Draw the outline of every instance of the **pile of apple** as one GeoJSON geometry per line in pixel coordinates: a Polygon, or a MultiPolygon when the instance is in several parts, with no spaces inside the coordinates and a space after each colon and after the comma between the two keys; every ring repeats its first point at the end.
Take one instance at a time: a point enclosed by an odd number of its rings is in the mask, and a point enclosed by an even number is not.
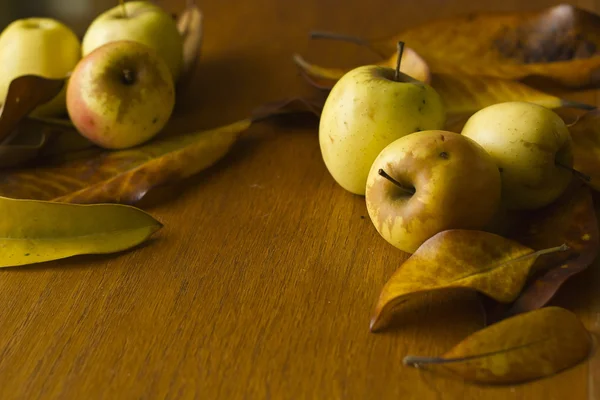
{"type": "Polygon", "coordinates": [[[319,129],[320,145],[324,161],[333,178],[346,190],[365,197],[369,215],[378,232],[391,244],[411,254],[425,241],[439,232],[451,229],[469,229],[486,230],[502,210],[531,210],[550,204],[565,191],[573,176],[572,140],[562,119],[552,111],[539,105],[523,102],[500,103],[481,110],[470,117],[460,134],[441,130],[445,123],[445,110],[441,98],[432,87],[394,69],[376,66],[362,66],[349,72],[338,81],[327,98],[322,114],[319,129]]]}
{"type": "Polygon", "coordinates": [[[12,79],[25,75],[36,75],[52,79],[69,79],[66,87],[58,96],[34,110],[32,115],[39,117],[63,117],[66,112],[79,132],[93,143],[106,148],[115,149],[127,148],[147,141],[159,132],[171,116],[175,101],[174,83],[178,79],[183,61],[183,40],[172,17],[156,5],[143,1],[122,3],[97,17],[88,28],[81,42],[70,28],[58,21],[47,18],[31,18],[14,21],[0,34],[0,99],[5,99],[12,79]]]}

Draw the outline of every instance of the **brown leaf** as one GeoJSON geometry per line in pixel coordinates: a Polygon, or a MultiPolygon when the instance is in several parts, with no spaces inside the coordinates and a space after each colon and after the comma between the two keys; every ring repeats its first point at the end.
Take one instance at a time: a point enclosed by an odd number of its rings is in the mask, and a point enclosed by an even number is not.
{"type": "MultiPolygon", "coordinates": [[[[255,121],[273,115],[306,111],[310,100],[294,99],[280,102],[274,102],[253,117],[239,121],[230,125],[210,130],[175,136],[167,136],[135,148],[119,151],[102,151],[96,148],[73,153],[53,155],[45,164],[26,169],[0,172],[0,196],[40,200],[49,200],[73,203],[119,203],[132,204],[140,200],[151,188],[186,178],[203,170],[214,164],[226,154],[241,134],[255,121]]],[[[63,145],[73,145],[70,141],[63,145]]]]}
{"type": "Polygon", "coordinates": [[[188,0],[186,8],[177,20],[177,26],[179,31],[183,38],[183,61],[181,75],[178,84],[184,84],[190,80],[192,76],[199,58],[201,50],[203,37],[203,16],[200,10],[197,6],[195,0],[188,0]]]}
{"type": "Polygon", "coordinates": [[[565,281],[572,276],[586,269],[596,258],[600,244],[598,225],[590,189],[577,181],[566,192],[562,197],[552,204],[542,209],[521,214],[517,219],[519,222],[513,229],[512,239],[538,250],[566,243],[570,250],[550,258],[540,259],[536,267],[547,271],[529,284],[510,308],[509,315],[525,312],[541,307],[548,303],[565,281]]]}
{"type": "Polygon", "coordinates": [[[38,106],[47,102],[59,94],[65,82],[63,79],[50,79],[32,75],[25,75],[15,79],[10,83],[7,95],[3,105],[0,117],[0,143],[2,143],[13,131],[21,120],[38,106]]]}
{"type": "MultiPolygon", "coordinates": [[[[429,68],[426,63],[415,51],[408,47],[404,47],[401,63],[400,71],[418,80],[425,82],[429,82],[431,77],[429,68]]],[[[343,68],[328,68],[319,66],[308,62],[302,56],[295,54],[292,59],[300,69],[304,71],[310,76],[323,79],[327,79],[335,81],[339,80],[344,74],[351,70],[351,68],[341,69],[343,68]]],[[[394,54],[392,57],[377,64],[377,65],[389,67],[395,69],[397,60],[397,54],[394,54]]]]}
{"type": "Polygon", "coordinates": [[[468,381],[492,384],[513,384],[533,380],[554,374],[577,364],[589,356],[592,348],[591,336],[573,312],[557,307],[548,307],[516,316],[492,325],[469,336],[441,357],[406,356],[403,364],[421,368],[436,365],[468,381]]]}
{"type": "MultiPolygon", "coordinates": [[[[455,75],[436,73],[431,75],[430,84],[440,95],[446,106],[446,111],[449,116],[469,116],[481,109],[500,102],[515,101],[526,101],[538,104],[548,108],[569,107],[590,110],[592,106],[562,99],[558,97],[541,91],[519,82],[494,77],[455,75]]],[[[307,62],[299,56],[295,56],[294,60],[301,69],[304,78],[313,86],[319,89],[328,90],[332,88],[336,81],[349,70],[325,68],[307,62]]]]}
{"type": "Polygon", "coordinates": [[[565,3],[537,11],[514,13],[490,13],[470,14],[433,21],[405,30],[388,39],[372,41],[363,40],[370,47],[383,54],[394,54],[397,41],[402,40],[424,58],[433,73],[481,75],[510,79],[519,79],[531,76],[545,77],[570,87],[580,87],[600,84],[600,17],[587,11],[565,3]]]}
{"type": "Polygon", "coordinates": [[[573,168],[585,174],[591,178],[589,182],[590,186],[596,191],[600,191],[600,110],[595,110],[585,114],[572,125],[569,128],[573,141],[573,147],[574,163],[573,168]]]}
{"type": "Polygon", "coordinates": [[[390,320],[395,309],[415,295],[437,290],[456,289],[466,289],[475,290],[500,302],[509,303],[517,297],[521,290],[537,257],[552,252],[566,250],[562,246],[537,252],[516,242],[491,233],[471,230],[449,230],[437,234],[422,244],[412,256],[408,258],[384,285],[371,320],[371,331],[377,331],[384,327],[390,320]]]}

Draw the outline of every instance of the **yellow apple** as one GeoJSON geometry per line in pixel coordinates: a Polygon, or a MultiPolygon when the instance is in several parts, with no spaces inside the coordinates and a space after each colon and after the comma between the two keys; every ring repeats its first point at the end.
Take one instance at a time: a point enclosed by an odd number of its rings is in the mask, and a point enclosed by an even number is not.
{"type": "MultiPolygon", "coordinates": [[[[81,56],[81,49],[79,40],[70,28],[58,21],[46,18],[29,18],[13,21],[0,35],[0,102],[4,101],[11,81],[20,76],[33,74],[48,78],[57,79],[66,78],[74,69],[81,56]]],[[[37,108],[33,113],[38,116],[59,116],[65,113],[65,95],[64,91],[51,101],[37,108]]]]}
{"type": "Polygon", "coordinates": [[[571,136],[564,122],[556,113],[542,106],[525,102],[507,102],[490,106],[475,113],[467,122],[461,133],[479,143],[494,159],[501,171],[503,200],[506,207],[510,209],[533,209],[542,207],[554,201],[565,191],[572,178],[571,168],[573,164],[572,145],[571,136]]]}
{"type": "Polygon", "coordinates": [[[100,47],[82,59],[71,76],[67,90],[67,105],[70,118],[79,132],[91,141],[102,147],[112,149],[122,149],[140,144],[150,139],[158,133],[167,122],[174,107],[175,95],[174,85],[171,74],[164,60],[149,47],[133,41],[116,41],[100,47]]]}
{"type": "Polygon", "coordinates": [[[366,203],[369,215],[377,230],[386,241],[403,251],[412,253],[425,241],[439,232],[450,229],[482,229],[491,221],[498,209],[501,197],[501,181],[499,170],[490,155],[474,141],[459,134],[445,131],[433,130],[410,134],[391,143],[378,155],[370,170],[366,187],[366,203]]]}
{"type": "Polygon", "coordinates": [[[134,1],[125,3],[124,7],[119,5],[101,14],[94,20],[85,33],[82,44],[83,55],[85,56],[97,48],[109,42],[121,40],[127,40],[139,42],[153,49],[163,58],[172,74],[175,82],[179,76],[183,59],[183,40],[172,17],[160,7],[145,1],[134,1]]]}
{"type": "Polygon", "coordinates": [[[371,165],[381,150],[396,139],[415,132],[442,128],[445,122],[445,109],[440,97],[433,88],[426,84],[400,72],[396,78],[394,69],[376,66],[361,66],[347,73],[336,83],[327,99],[322,112],[319,129],[320,146],[325,164],[334,179],[345,189],[355,194],[364,195],[367,178],[371,165]]]}

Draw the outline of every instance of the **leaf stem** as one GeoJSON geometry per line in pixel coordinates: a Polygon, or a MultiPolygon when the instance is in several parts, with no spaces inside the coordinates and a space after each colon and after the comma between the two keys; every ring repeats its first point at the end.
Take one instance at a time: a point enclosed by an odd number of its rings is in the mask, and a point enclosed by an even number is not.
{"type": "Polygon", "coordinates": [[[391,182],[398,187],[408,194],[413,195],[415,194],[415,190],[410,188],[408,188],[403,185],[399,182],[393,178],[382,169],[379,169],[378,172],[379,175],[391,182]]]}
{"type": "Polygon", "coordinates": [[[397,45],[397,61],[395,71],[394,80],[398,82],[400,77],[400,69],[402,57],[404,49],[404,42],[400,41],[399,41],[397,45]]]}
{"type": "Polygon", "coordinates": [[[309,33],[310,39],[325,39],[348,42],[362,46],[369,47],[369,42],[362,38],[350,35],[332,32],[318,31],[312,31],[309,33]]]}
{"type": "Polygon", "coordinates": [[[570,171],[578,178],[586,182],[590,182],[591,181],[591,177],[590,176],[579,171],[573,168],[555,161],[555,165],[566,170],[570,171]]]}

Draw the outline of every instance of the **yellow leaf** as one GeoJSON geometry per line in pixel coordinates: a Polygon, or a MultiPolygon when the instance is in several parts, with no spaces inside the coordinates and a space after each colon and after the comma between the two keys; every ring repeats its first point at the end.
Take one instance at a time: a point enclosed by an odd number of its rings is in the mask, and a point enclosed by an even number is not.
{"type": "Polygon", "coordinates": [[[587,357],[591,350],[591,337],[583,325],[572,312],[558,307],[548,307],[515,316],[492,325],[469,336],[441,357],[406,356],[404,360],[404,364],[421,368],[432,365],[438,365],[466,380],[483,383],[502,384],[519,383],[551,375],[577,364],[587,357]]]}
{"type": "Polygon", "coordinates": [[[491,233],[472,230],[448,230],[437,234],[423,243],[411,257],[405,261],[383,287],[371,321],[371,331],[378,331],[389,322],[398,306],[409,300],[413,296],[439,290],[456,289],[468,289],[480,292],[500,302],[509,303],[517,297],[524,285],[535,260],[542,254],[567,250],[566,245],[536,252],[516,242],[491,233]]]}
{"type": "Polygon", "coordinates": [[[11,267],[59,259],[82,254],[103,254],[126,250],[143,242],[163,226],[148,214],[136,208],[128,206],[103,204],[99,205],[77,205],[27,200],[19,200],[0,197],[0,267],[11,267]]]}

